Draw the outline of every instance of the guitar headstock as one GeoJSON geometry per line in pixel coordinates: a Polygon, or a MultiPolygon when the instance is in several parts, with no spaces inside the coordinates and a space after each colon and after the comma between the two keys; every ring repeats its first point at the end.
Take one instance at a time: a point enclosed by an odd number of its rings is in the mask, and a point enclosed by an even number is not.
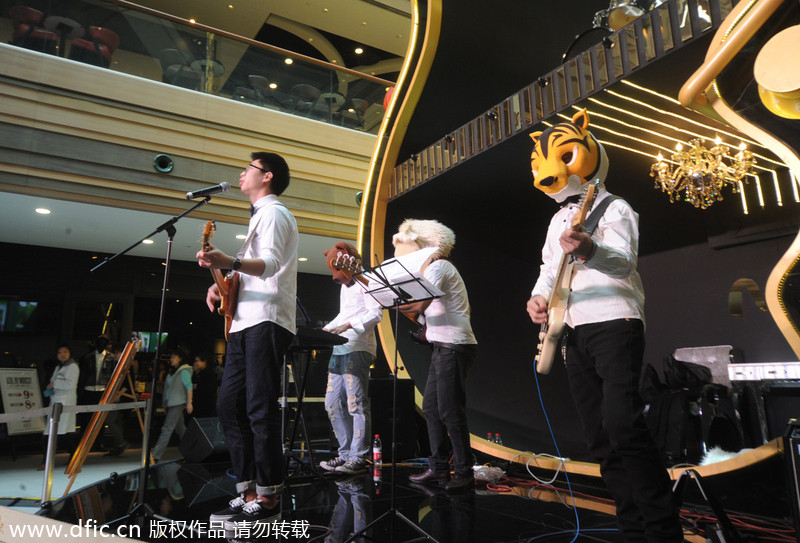
{"type": "Polygon", "coordinates": [[[204,228],[202,236],[202,249],[205,253],[210,250],[210,240],[216,228],[215,221],[212,220],[207,222],[204,228]]]}
{"type": "Polygon", "coordinates": [[[595,180],[588,182],[585,187],[578,203],[580,207],[572,222],[572,227],[575,228],[583,224],[597,196],[597,188],[600,183],[600,179],[595,179],[595,180]]]}
{"type": "Polygon", "coordinates": [[[330,267],[335,270],[343,272],[350,280],[353,274],[361,271],[361,261],[354,256],[339,251],[336,256],[330,260],[330,267]]]}

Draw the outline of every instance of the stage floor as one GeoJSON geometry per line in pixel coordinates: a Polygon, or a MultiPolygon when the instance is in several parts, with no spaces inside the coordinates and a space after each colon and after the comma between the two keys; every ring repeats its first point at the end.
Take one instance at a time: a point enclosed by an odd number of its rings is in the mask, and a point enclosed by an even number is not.
{"type": "MultiPolygon", "coordinates": [[[[261,541],[341,543],[377,519],[357,541],[398,542],[425,540],[427,535],[442,543],[561,542],[571,542],[579,529],[580,541],[621,542],[623,537],[616,531],[612,504],[597,478],[570,476],[571,495],[563,472],[551,485],[543,477],[552,478],[552,473],[535,474],[544,482],[538,482],[518,464],[496,486],[478,482],[473,490],[449,493],[438,487],[413,486],[407,477],[422,470],[422,463],[399,463],[394,472],[393,486],[391,464],[383,465],[380,481],[375,481],[371,470],[356,476],[333,476],[311,471],[305,463],[294,468],[281,497],[281,518],[256,533],[224,533],[220,526],[209,525],[209,514],[225,507],[234,494],[234,481],[228,474],[228,462],[193,464],[178,460],[151,467],[149,481],[142,501],[141,471],[132,471],[79,490],[39,512],[43,516],[81,526],[88,531],[106,523],[106,532],[144,541],[261,541]]],[[[738,528],[772,541],[795,541],[791,520],[738,514],[731,515],[738,528]]],[[[687,541],[704,542],[695,527],[708,521],[709,507],[702,503],[682,507],[687,541]]]]}

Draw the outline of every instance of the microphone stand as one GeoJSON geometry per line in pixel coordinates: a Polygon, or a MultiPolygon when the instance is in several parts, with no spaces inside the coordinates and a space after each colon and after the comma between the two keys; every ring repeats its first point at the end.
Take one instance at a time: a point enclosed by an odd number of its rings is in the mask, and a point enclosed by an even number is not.
{"type": "Polygon", "coordinates": [[[203,200],[199,201],[190,208],[165,222],[152,232],[127,248],[107,258],[90,270],[92,273],[120,256],[125,254],[146,240],[165,230],[168,236],[167,249],[161,295],[155,356],[152,370],[151,391],[151,398],[148,402],[145,413],[145,424],[142,448],[142,463],[136,500],[133,506],[125,516],[106,523],[107,525],[119,523],[126,519],[160,518],[145,501],[149,475],[151,444],[152,422],[155,406],[153,399],[155,392],[159,375],[163,328],[166,300],[166,295],[170,272],[172,247],[176,231],[175,224],[182,218],[197,209],[205,205],[211,200],[211,196],[205,196],[203,200]]]}

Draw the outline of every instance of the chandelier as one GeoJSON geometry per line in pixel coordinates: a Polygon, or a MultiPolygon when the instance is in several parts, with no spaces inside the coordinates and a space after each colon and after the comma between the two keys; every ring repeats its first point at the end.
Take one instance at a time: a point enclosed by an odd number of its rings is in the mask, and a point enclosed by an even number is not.
{"type": "Polygon", "coordinates": [[[670,161],[665,161],[660,152],[657,158],[657,162],[652,165],[650,175],[656,179],[655,188],[660,189],[668,194],[671,202],[682,199],[701,209],[706,209],[715,202],[723,200],[722,189],[729,184],[733,193],[737,193],[742,181],[747,182],[746,175],[755,175],[753,167],[755,161],[752,152],[748,151],[744,143],[740,145],[736,154],[731,157],[729,148],[717,137],[712,148],[706,148],[701,139],[694,139],[689,142],[689,148],[684,150],[683,145],[678,143],[670,161]]]}

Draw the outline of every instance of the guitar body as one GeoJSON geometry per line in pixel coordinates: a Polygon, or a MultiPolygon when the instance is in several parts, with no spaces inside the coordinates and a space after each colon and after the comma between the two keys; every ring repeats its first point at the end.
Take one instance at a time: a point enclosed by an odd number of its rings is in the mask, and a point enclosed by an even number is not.
{"type": "MultiPolygon", "coordinates": [[[[218,269],[210,269],[212,276],[221,296],[221,301],[217,312],[225,317],[225,338],[228,339],[229,333],[236,310],[240,280],[239,273],[231,271],[227,275],[218,269]]],[[[215,221],[208,221],[205,227],[203,236],[202,249],[207,252],[210,248],[210,240],[215,228],[215,221]]]]}
{"type": "Polygon", "coordinates": [[[555,289],[548,306],[548,321],[541,326],[539,336],[538,353],[535,359],[536,371],[541,374],[546,374],[550,372],[558,347],[559,342],[565,326],[564,321],[570,289],[573,266],[570,262],[565,270],[562,283],[555,289]]]}

